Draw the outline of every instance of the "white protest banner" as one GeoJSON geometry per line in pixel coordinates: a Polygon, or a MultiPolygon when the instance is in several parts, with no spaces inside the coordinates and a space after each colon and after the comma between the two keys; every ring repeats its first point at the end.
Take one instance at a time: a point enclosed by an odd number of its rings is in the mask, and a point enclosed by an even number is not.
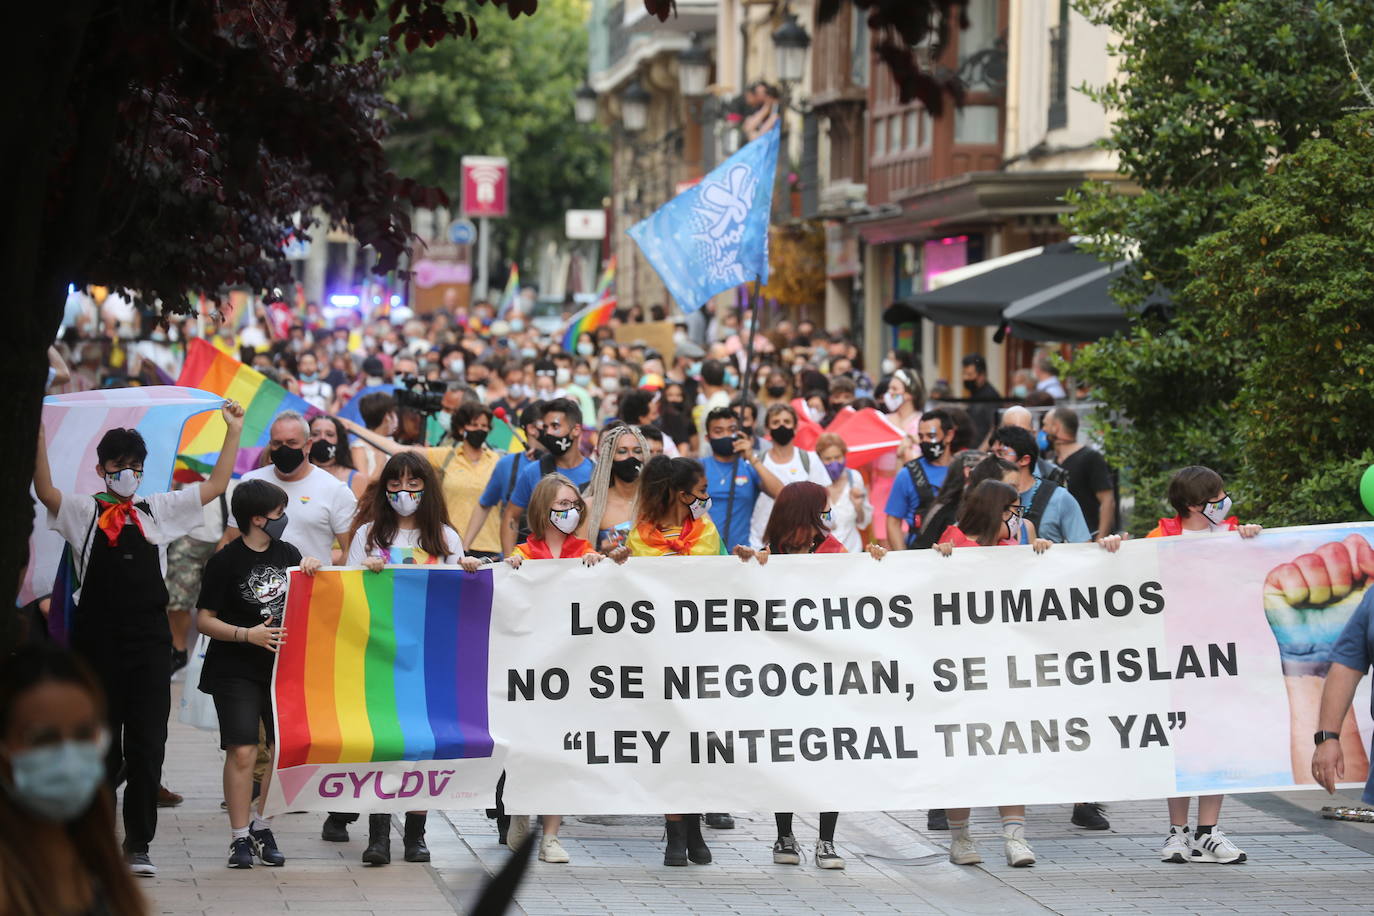
{"type": "MultiPolygon", "coordinates": [[[[764,567],[730,558],[631,559],[623,566],[547,560],[495,571],[488,673],[492,736],[508,744],[506,803],[508,810],[550,813],[646,813],[715,810],[869,810],[1124,799],[1284,789],[1312,784],[1308,769],[1326,655],[1374,576],[1373,524],[1279,529],[1245,541],[1235,533],[1129,541],[1113,556],[1093,545],[1058,545],[1039,557],[1028,548],[962,549],[947,560],[930,551],[893,553],[881,562],[864,555],[775,557],[764,567]]],[[[1368,699],[1362,692],[1345,726],[1346,774],[1361,780],[1367,765],[1368,699]]]]}

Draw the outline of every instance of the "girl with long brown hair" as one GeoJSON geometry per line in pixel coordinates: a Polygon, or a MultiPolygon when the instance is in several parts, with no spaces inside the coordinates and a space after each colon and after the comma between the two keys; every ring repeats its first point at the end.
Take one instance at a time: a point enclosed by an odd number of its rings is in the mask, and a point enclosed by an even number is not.
{"type": "MultiPolygon", "coordinates": [[[[437,474],[428,460],[420,453],[405,450],[389,457],[359,510],[365,510],[367,521],[359,525],[350,543],[347,566],[362,566],[376,574],[386,565],[458,565],[465,555],[459,534],[448,524],[448,515],[437,474]]],[[[378,866],[390,864],[390,814],[369,815],[369,841],[361,861],[378,866]]],[[[404,837],[404,859],[409,862],[428,862],[431,856],[424,841],[427,811],[413,811],[406,814],[404,837]]],[[[350,822],[349,815],[330,814],[325,830],[350,822]]]]}
{"type": "Polygon", "coordinates": [[[146,903],[137,889],[115,834],[113,799],[105,782],[105,754],[109,742],[103,698],[95,679],[74,654],[47,646],[36,646],[9,657],[0,668],[0,913],[22,916],[56,916],[73,913],[116,913],[122,916],[139,916],[147,911],[146,903]]]}
{"type": "MultiPolygon", "coordinates": [[[[734,552],[744,560],[754,558],[763,566],[772,554],[846,553],[845,547],[833,536],[833,510],[827,488],[811,481],[799,481],[787,485],[779,493],[763,533],[764,548],[756,551],[740,544],[734,552]]],[[[834,846],[834,835],[839,812],[820,812],[819,836],[813,853],[816,866],[822,869],[845,869],[845,862],[834,846]]],[[[793,830],[793,813],[776,812],[777,839],[773,845],[774,864],[800,865],[800,852],[793,830]]],[[[875,560],[881,560],[887,553],[886,548],[874,542],[867,549],[875,560]]]]}

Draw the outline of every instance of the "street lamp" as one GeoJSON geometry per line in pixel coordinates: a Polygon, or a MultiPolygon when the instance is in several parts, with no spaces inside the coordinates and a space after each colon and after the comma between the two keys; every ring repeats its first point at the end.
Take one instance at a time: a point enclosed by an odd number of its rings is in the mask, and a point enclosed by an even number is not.
{"type": "Polygon", "coordinates": [[[652,96],[636,80],[621,95],[621,115],[624,128],[627,132],[638,133],[646,127],[648,118],[648,106],[652,96]]]}
{"type": "Polygon", "coordinates": [[[692,44],[678,55],[678,72],[680,88],[683,95],[689,98],[699,98],[706,95],[710,76],[710,55],[695,39],[692,44]]]}
{"type": "Polygon", "coordinates": [[[574,91],[574,113],[576,122],[582,124],[591,124],[596,120],[597,112],[597,93],[585,82],[574,91]]]}
{"type": "Polygon", "coordinates": [[[776,57],[776,68],[779,80],[784,83],[797,83],[803,78],[807,51],[810,44],[810,37],[795,15],[789,11],[783,24],[771,35],[776,57]]]}

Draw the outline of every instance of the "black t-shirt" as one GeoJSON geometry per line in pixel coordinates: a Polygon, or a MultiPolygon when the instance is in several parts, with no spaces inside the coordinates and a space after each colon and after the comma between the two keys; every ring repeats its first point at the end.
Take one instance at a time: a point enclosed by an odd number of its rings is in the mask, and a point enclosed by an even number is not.
{"type": "MultiPolygon", "coordinates": [[[[285,605],[288,581],[287,569],[300,564],[301,554],[292,544],[274,539],[265,551],[259,552],[247,547],[240,537],[212,556],[205,566],[197,607],[214,611],[220,620],[230,625],[248,629],[266,622],[271,626],[280,626],[285,605]]],[[[206,654],[199,687],[204,692],[213,693],[215,683],[222,678],[240,678],[266,683],[270,681],[275,655],[267,649],[245,642],[211,640],[206,654]]]]}
{"type": "Polygon", "coordinates": [[[1079,504],[1090,532],[1096,537],[1100,522],[1100,507],[1097,494],[1102,491],[1114,489],[1111,469],[1102,454],[1090,446],[1085,446],[1064,459],[1060,464],[1068,474],[1067,489],[1079,504]]]}

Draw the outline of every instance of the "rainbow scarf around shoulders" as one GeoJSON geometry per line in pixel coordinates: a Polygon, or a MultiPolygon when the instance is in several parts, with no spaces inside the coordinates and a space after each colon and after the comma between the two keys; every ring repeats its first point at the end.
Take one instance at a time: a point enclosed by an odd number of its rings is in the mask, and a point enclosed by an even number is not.
{"type": "MultiPolygon", "coordinates": [[[[514,551],[526,559],[555,559],[549,546],[546,541],[531,537],[527,541],[516,546],[514,551]]],[[[570,558],[578,558],[594,551],[591,544],[585,540],[569,535],[565,540],[560,553],[557,558],[563,559],[570,558]]]]}
{"type": "Polygon", "coordinates": [[[642,521],[633,527],[626,542],[633,556],[706,556],[725,555],[724,543],[709,515],[699,519],[688,519],[676,535],[669,534],[675,529],[661,529],[650,522],[642,521]]]}

